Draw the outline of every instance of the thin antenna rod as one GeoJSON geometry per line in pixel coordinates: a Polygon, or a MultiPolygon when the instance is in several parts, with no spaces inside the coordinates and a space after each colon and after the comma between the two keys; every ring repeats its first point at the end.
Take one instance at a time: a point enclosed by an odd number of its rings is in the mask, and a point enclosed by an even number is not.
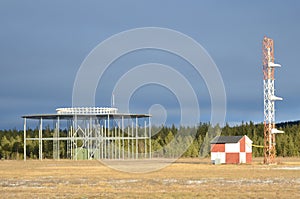
{"type": "Polygon", "coordinates": [[[114,107],[115,105],[114,92],[112,95],[112,102],[111,106],[114,107]]]}

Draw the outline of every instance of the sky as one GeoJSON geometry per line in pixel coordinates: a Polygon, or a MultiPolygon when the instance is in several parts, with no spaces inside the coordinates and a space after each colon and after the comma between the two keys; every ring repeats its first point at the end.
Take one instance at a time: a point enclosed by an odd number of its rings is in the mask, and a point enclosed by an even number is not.
{"type": "MultiPolygon", "coordinates": [[[[300,2],[295,0],[285,1],[240,1],[236,0],[222,1],[161,1],[157,0],[147,1],[75,1],[71,0],[31,1],[0,0],[0,129],[22,128],[23,124],[22,115],[41,113],[55,113],[55,108],[72,106],[72,95],[74,82],[79,68],[88,55],[97,45],[113,35],[135,28],[152,27],[168,28],[182,33],[194,39],[204,48],[216,64],[223,80],[226,93],[226,113],[225,122],[232,124],[251,121],[258,122],[263,122],[263,108],[262,39],[266,35],[274,40],[275,46],[275,60],[282,65],[281,69],[276,69],[275,80],[276,95],[285,99],[276,103],[276,122],[299,120],[300,104],[300,97],[299,90],[300,86],[298,61],[300,41],[300,2]]],[[[118,79],[132,67],[140,64],[155,63],[167,64],[177,70],[191,82],[198,98],[201,115],[199,123],[210,121],[211,109],[210,95],[203,79],[195,74],[189,63],[179,57],[167,52],[150,49],[130,53],[113,62],[106,75],[99,83],[95,98],[97,106],[111,106],[111,89],[118,79]]],[[[180,108],[176,93],[172,93],[170,89],[157,85],[147,85],[140,87],[130,98],[130,112],[146,113],[153,107],[162,108],[159,113],[164,114],[163,110],[167,111],[167,124],[179,123],[180,108]]]]}

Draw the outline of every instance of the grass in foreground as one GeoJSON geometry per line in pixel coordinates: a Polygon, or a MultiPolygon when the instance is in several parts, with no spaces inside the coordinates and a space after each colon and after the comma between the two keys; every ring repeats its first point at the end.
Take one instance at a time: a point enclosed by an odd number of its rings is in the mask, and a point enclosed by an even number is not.
{"type": "MultiPolygon", "coordinates": [[[[260,164],[261,159],[255,159],[253,164],[249,165],[210,165],[208,159],[180,159],[169,166],[154,172],[144,173],[129,173],[117,171],[110,168],[95,160],[90,161],[50,160],[36,161],[38,160],[20,161],[0,161],[0,182],[1,198],[110,198],[209,198],[289,198],[298,198],[300,194],[300,159],[280,159],[280,164],[267,166],[260,164]]],[[[143,161],[138,164],[143,166],[143,161]]]]}

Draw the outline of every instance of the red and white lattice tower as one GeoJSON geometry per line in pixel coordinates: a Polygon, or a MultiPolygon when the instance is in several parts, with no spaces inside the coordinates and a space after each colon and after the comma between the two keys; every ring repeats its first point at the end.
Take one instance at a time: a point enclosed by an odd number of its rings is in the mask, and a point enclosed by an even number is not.
{"type": "Polygon", "coordinates": [[[264,78],[263,82],[264,92],[264,164],[271,164],[275,163],[276,149],[275,135],[278,133],[285,133],[275,128],[275,101],[283,98],[275,96],[274,80],[274,72],[276,67],[281,67],[281,65],[274,63],[274,44],[273,40],[265,36],[263,40],[262,50],[263,52],[263,74],[264,78]]]}

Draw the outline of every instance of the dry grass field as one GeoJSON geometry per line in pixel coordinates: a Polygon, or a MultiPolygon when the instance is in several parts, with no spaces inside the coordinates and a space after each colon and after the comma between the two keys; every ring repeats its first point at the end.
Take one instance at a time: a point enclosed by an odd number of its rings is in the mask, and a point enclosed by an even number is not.
{"type": "MultiPolygon", "coordinates": [[[[145,173],[131,173],[118,171],[110,168],[95,160],[88,161],[52,160],[47,160],[39,161],[35,160],[21,161],[0,161],[0,184],[1,198],[300,198],[300,159],[279,159],[280,163],[276,165],[267,166],[261,164],[262,159],[255,159],[253,164],[249,165],[211,165],[208,159],[179,159],[174,163],[166,167],[156,171],[145,173]]],[[[153,166],[145,160],[133,163],[139,166],[153,166]]],[[[122,164],[122,162],[113,162],[113,164],[122,164]]],[[[157,160],[158,162],[167,160],[157,160]]]]}

